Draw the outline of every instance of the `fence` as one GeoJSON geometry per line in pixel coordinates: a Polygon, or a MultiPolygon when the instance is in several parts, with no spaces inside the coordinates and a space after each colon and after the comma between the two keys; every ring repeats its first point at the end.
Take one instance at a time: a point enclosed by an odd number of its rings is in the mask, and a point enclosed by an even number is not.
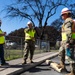
{"type": "MultiPolygon", "coordinates": [[[[7,60],[19,58],[24,56],[23,55],[24,49],[23,51],[24,47],[24,42],[25,44],[24,39],[24,37],[11,36],[7,37],[9,36],[6,36],[6,42],[4,47],[5,49],[5,59],[7,60]]],[[[53,44],[53,48],[51,45],[51,43],[50,41],[43,40],[37,39],[35,42],[35,50],[34,54],[37,53],[48,52],[52,50],[50,49],[53,49],[54,51],[55,47],[53,44]]],[[[52,43],[56,43],[54,42],[52,42],[52,43]]]]}

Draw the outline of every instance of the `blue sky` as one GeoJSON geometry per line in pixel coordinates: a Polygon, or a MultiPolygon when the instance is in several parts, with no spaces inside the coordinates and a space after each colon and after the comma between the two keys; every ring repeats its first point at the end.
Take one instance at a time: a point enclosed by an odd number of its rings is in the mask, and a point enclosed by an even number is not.
{"type": "MultiPolygon", "coordinates": [[[[26,24],[28,20],[24,19],[26,20],[20,21],[21,20],[14,18],[16,19],[3,18],[5,14],[3,13],[1,14],[0,15],[0,19],[2,20],[2,24],[1,28],[2,30],[7,32],[7,34],[13,31],[21,28],[25,28],[26,24]]],[[[13,3],[13,0],[0,0],[0,11],[5,8],[5,6],[10,4],[13,3]]],[[[50,25],[51,22],[56,19],[59,18],[60,14],[61,11],[63,7],[60,7],[57,11],[57,12],[54,16],[49,19],[48,24],[50,25]]]]}

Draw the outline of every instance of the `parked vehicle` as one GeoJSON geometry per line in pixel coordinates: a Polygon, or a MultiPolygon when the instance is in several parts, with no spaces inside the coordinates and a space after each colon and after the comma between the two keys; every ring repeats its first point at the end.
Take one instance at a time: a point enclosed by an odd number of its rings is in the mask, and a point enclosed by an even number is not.
{"type": "Polygon", "coordinates": [[[41,42],[41,46],[42,48],[46,48],[47,44],[47,42],[41,42]]]}
{"type": "Polygon", "coordinates": [[[10,40],[8,41],[6,41],[5,46],[7,48],[15,48],[13,49],[17,48],[17,43],[10,40]]]}

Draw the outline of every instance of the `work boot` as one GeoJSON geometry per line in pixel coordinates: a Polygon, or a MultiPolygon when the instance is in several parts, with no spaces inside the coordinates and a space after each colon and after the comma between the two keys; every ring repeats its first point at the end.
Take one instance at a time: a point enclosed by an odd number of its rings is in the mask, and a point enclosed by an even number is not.
{"type": "Polygon", "coordinates": [[[72,65],[71,72],[65,75],[75,75],[75,63],[73,64],[72,65]]]}
{"type": "Polygon", "coordinates": [[[65,66],[65,64],[63,64],[62,62],[56,66],[59,68],[62,68],[62,72],[68,72],[65,66]]]}
{"type": "Polygon", "coordinates": [[[61,63],[56,66],[59,68],[63,68],[64,70],[65,66],[63,63],[64,62],[59,62],[61,63]]]}
{"type": "Polygon", "coordinates": [[[30,63],[34,63],[31,59],[29,62],[30,63]]]}
{"type": "Polygon", "coordinates": [[[26,60],[24,60],[22,64],[22,65],[27,64],[26,60]]]}
{"type": "Polygon", "coordinates": [[[75,73],[73,72],[69,73],[65,75],[75,75],[75,73]]]}
{"type": "MultiPolygon", "coordinates": [[[[75,68],[71,69],[71,73],[65,74],[68,75],[75,75],[75,70],[73,69],[75,68]]],[[[74,65],[75,67],[75,64],[74,65]]]]}
{"type": "Polygon", "coordinates": [[[8,65],[9,65],[9,64],[5,62],[6,63],[1,63],[1,66],[8,65]]]}

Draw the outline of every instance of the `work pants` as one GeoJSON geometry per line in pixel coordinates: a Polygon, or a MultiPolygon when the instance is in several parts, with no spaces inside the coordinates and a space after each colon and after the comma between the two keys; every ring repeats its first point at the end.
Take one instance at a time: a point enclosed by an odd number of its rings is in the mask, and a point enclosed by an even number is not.
{"type": "Polygon", "coordinates": [[[25,42],[24,51],[24,56],[23,57],[25,61],[28,57],[29,51],[30,53],[30,60],[34,59],[33,58],[35,47],[35,42],[30,40],[25,42]]]}
{"type": "MultiPolygon", "coordinates": [[[[70,65],[71,73],[72,71],[75,75],[75,63],[74,50],[75,40],[72,40],[72,39],[68,42],[69,44],[69,48],[71,51],[71,56],[67,56],[67,60],[69,61],[70,65]]],[[[65,49],[66,51],[66,46],[65,49]]],[[[66,42],[66,44],[67,44],[67,43],[66,42]]]]}
{"type": "Polygon", "coordinates": [[[0,56],[1,64],[4,64],[5,63],[4,54],[4,49],[3,44],[0,44],[0,56]]]}
{"type": "Polygon", "coordinates": [[[74,61],[71,57],[67,56],[66,56],[69,63],[70,63],[70,67],[71,73],[74,73],[75,75],[75,59],[74,61]]]}
{"type": "Polygon", "coordinates": [[[66,45],[66,41],[62,41],[61,44],[60,49],[59,47],[59,52],[60,60],[63,64],[64,66],[65,64],[65,53],[66,45]]]}

